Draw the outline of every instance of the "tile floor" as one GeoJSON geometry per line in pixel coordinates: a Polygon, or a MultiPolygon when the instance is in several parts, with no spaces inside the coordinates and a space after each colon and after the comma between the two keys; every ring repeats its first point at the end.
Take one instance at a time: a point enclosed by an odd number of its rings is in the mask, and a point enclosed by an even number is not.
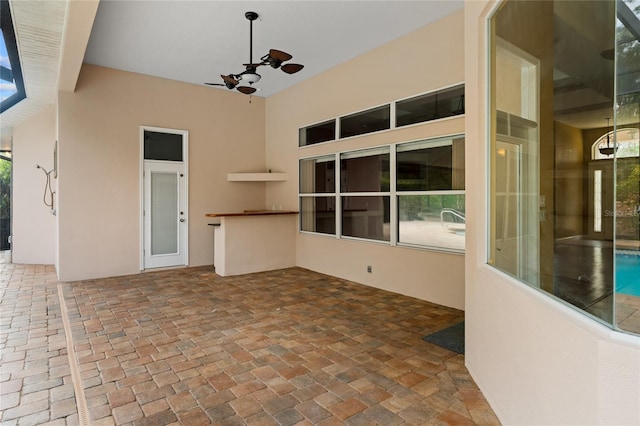
{"type": "Polygon", "coordinates": [[[0,422],[5,425],[41,424],[144,425],[184,424],[293,425],[499,424],[498,420],[464,367],[464,357],[421,340],[423,336],[463,320],[463,312],[297,268],[235,277],[219,277],[210,266],[70,283],[58,283],[51,266],[27,266],[0,263],[0,422]],[[72,331],[73,344],[67,348],[65,328],[72,331]]]}

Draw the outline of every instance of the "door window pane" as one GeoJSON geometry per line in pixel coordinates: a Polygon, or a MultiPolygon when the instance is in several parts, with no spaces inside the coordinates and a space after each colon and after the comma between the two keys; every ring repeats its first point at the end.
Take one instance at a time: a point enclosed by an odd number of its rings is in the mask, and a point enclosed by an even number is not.
{"type": "Polygon", "coordinates": [[[602,232],[602,170],[594,170],[594,177],[593,181],[594,187],[593,191],[594,193],[593,200],[594,198],[594,221],[593,232],[602,232]]]}
{"type": "Polygon", "coordinates": [[[178,252],[178,177],[176,173],[151,172],[151,179],[151,255],[174,254],[178,252]]]}

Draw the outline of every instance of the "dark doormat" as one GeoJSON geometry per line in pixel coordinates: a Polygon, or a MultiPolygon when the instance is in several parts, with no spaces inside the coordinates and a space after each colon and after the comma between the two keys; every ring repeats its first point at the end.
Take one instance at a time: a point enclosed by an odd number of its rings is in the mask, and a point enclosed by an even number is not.
{"type": "Polygon", "coordinates": [[[465,332],[464,321],[457,324],[423,337],[423,340],[435,344],[444,348],[460,354],[465,354],[465,332]]]}

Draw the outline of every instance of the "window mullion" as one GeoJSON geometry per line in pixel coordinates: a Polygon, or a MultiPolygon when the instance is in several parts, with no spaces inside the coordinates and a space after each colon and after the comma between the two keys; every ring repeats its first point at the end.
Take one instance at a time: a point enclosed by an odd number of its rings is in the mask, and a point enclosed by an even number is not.
{"type": "MultiPolygon", "coordinates": [[[[396,173],[396,147],[392,146],[390,150],[390,208],[390,219],[389,223],[390,233],[390,244],[393,246],[397,245],[398,239],[398,227],[399,229],[397,204],[396,187],[397,180],[396,173]]],[[[392,117],[395,117],[395,108],[395,103],[392,103],[392,110],[393,114],[392,117]]],[[[395,123],[395,118],[393,122],[395,123]]]]}
{"type": "MultiPolygon", "coordinates": [[[[335,157],[335,188],[336,204],[335,227],[335,236],[338,240],[342,235],[342,194],[341,173],[340,154],[336,152],[335,157]]],[[[339,131],[339,121],[338,119],[337,131],[339,131]]]]}

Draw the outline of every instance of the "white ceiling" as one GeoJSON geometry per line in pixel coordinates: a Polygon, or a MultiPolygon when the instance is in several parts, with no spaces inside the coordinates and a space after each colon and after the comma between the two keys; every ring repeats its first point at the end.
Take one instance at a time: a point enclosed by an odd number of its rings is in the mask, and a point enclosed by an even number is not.
{"type": "MultiPolygon", "coordinates": [[[[263,79],[255,85],[261,90],[253,95],[267,97],[292,85],[439,19],[463,7],[463,0],[392,1],[181,1],[101,0],[85,57],[87,63],[197,84],[208,82],[222,83],[221,74],[237,74],[244,71],[243,63],[249,62],[249,22],[244,15],[246,11],[255,11],[260,15],[253,25],[253,59],[255,63],[272,48],[290,53],[294,58],[288,62],[304,64],[305,68],[297,74],[289,75],[266,66],[258,69],[263,79]]],[[[229,90],[213,86],[210,90],[229,90]]]]}

